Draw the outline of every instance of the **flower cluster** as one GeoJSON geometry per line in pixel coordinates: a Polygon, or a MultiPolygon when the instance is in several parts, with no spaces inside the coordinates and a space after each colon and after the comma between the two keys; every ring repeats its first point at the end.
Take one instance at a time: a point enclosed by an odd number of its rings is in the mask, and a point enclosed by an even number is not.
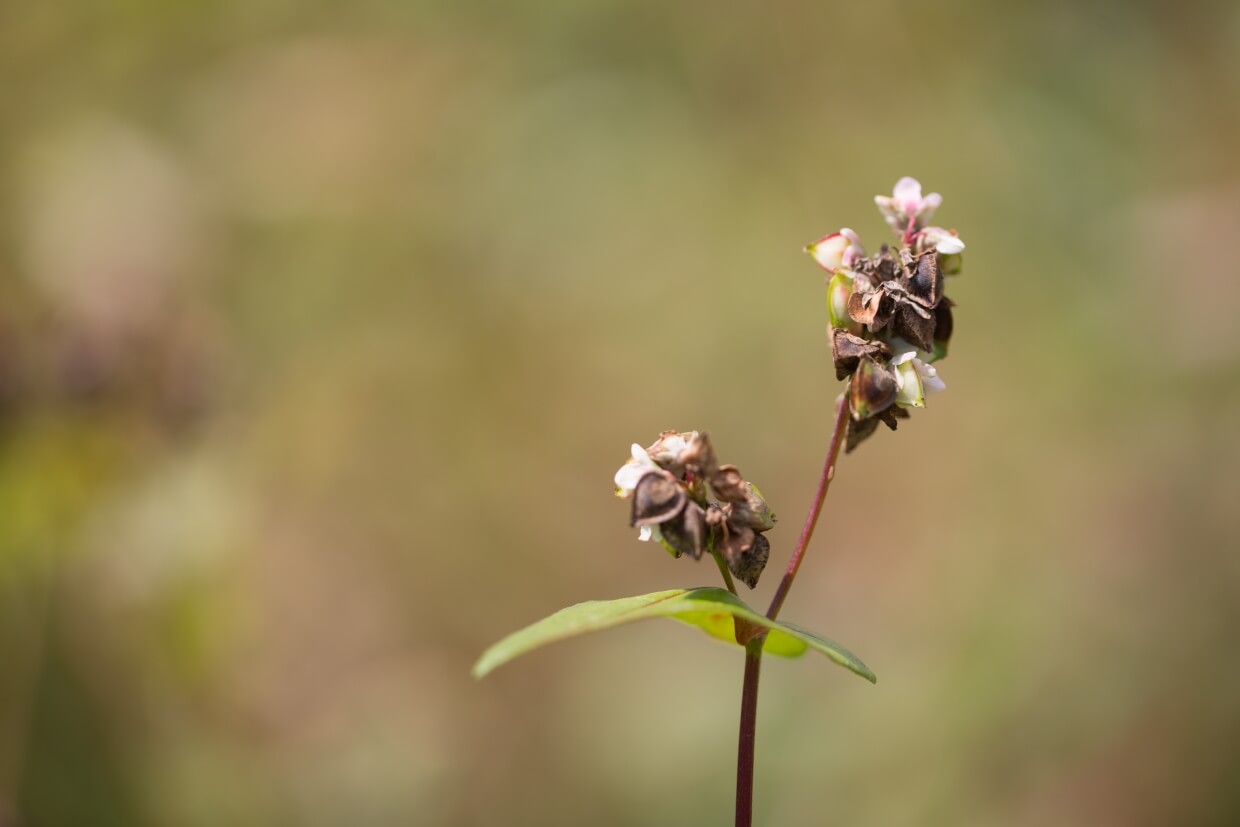
{"type": "Polygon", "coordinates": [[[926,395],[946,388],[933,364],[945,356],[953,325],[952,303],[944,294],[944,277],[960,273],[964,244],[954,231],[927,224],[943,198],[936,192],[923,197],[919,181],[906,177],[896,183],[892,196],[876,196],[875,203],[900,240],[895,250],[885,243],[876,256],[866,257],[857,234],[847,227],[805,247],[827,273],[830,334],[837,379],[850,379],[847,395],[851,415],[847,440],[848,452],[874,433],[880,420],[894,430],[898,419],[908,417],[908,408],[924,407],[926,395]]]}
{"type": "Polygon", "coordinates": [[[763,534],[775,525],[775,516],[755,486],[745,480],[734,465],[719,465],[707,433],[665,431],[648,449],[634,443],[631,458],[615,475],[616,496],[632,499],[631,524],[640,529],[640,540],[656,540],[676,558],[686,553],[698,560],[705,553],[720,556],[734,575],[753,589],[769,557],[769,543],[763,534]]]}

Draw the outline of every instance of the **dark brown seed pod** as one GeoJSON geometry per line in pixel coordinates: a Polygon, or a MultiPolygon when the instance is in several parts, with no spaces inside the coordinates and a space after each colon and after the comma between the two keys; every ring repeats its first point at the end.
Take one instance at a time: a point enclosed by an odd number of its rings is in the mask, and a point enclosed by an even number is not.
{"type": "Polygon", "coordinates": [[[730,571],[750,588],[755,588],[762,573],[769,559],[770,547],[769,542],[762,534],[756,534],[749,548],[727,564],[730,571]]]}
{"type": "Polygon", "coordinates": [[[660,532],[665,543],[675,551],[677,557],[683,554],[688,554],[696,560],[700,559],[706,548],[709,531],[704,510],[694,502],[689,500],[680,514],[660,525],[660,532]]]}
{"type": "Polygon", "coordinates": [[[673,518],[684,508],[688,498],[687,493],[674,476],[665,471],[652,471],[640,479],[635,488],[632,500],[631,526],[641,526],[661,524],[673,518]]]}
{"type": "Polygon", "coordinates": [[[864,339],[837,328],[833,330],[832,347],[837,379],[845,379],[855,371],[861,358],[866,357],[887,360],[892,355],[889,347],[881,341],[864,339]]]}
{"type": "Polygon", "coordinates": [[[897,394],[897,384],[893,371],[869,356],[861,359],[849,385],[849,402],[851,415],[854,420],[861,420],[869,418],[891,406],[895,401],[897,394]]]}

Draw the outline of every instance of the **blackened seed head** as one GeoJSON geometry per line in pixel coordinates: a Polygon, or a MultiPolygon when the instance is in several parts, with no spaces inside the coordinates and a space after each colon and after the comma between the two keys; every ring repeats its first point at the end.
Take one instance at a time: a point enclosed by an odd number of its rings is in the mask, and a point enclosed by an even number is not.
{"type": "Polygon", "coordinates": [[[910,268],[911,274],[905,285],[908,291],[931,306],[938,302],[942,294],[943,276],[938,265],[937,253],[929,250],[917,259],[914,267],[910,268]]]}
{"type": "Polygon", "coordinates": [[[661,524],[676,516],[684,507],[689,498],[682,485],[670,473],[663,471],[652,471],[640,479],[635,488],[632,503],[631,526],[640,526],[661,524]]]}
{"type": "Polygon", "coordinates": [[[762,534],[756,534],[750,548],[729,563],[729,568],[733,574],[750,588],[755,588],[769,558],[769,542],[762,534]]]}
{"type": "Polygon", "coordinates": [[[897,395],[897,386],[894,374],[891,370],[870,357],[860,359],[859,365],[849,385],[849,401],[852,418],[858,420],[869,418],[893,404],[897,395]]]}
{"type": "Polygon", "coordinates": [[[870,418],[858,421],[850,420],[848,424],[845,452],[850,453],[854,450],[864,441],[874,434],[878,426],[879,422],[877,418],[870,418]]]}
{"type": "Polygon", "coordinates": [[[718,467],[715,474],[708,480],[712,489],[720,500],[727,502],[739,502],[744,500],[747,495],[746,482],[735,465],[724,465],[718,467]]]}
{"type": "Polygon", "coordinates": [[[910,298],[900,303],[894,317],[893,332],[898,336],[914,344],[921,350],[928,351],[933,349],[936,323],[934,311],[928,310],[910,298]]]}
{"type": "Polygon", "coordinates": [[[867,340],[837,328],[833,331],[832,342],[833,357],[837,379],[845,379],[855,371],[861,358],[865,356],[888,359],[891,355],[890,347],[878,340],[867,340]]]}
{"type": "Polygon", "coordinates": [[[696,560],[700,559],[706,548],[709,533],[704,510],[690,500],[680,514],[662,524],[660,530],[663,540],[677,552],[677,556],[688,553],[696,560]]]}
{"type": "Polygon", "coordinates": [[[952,308],[953,304],[950,299],[943,297],[935,309],[935,323],[934,342],[946,345],[950,340],[954,326],[952,308]]]}

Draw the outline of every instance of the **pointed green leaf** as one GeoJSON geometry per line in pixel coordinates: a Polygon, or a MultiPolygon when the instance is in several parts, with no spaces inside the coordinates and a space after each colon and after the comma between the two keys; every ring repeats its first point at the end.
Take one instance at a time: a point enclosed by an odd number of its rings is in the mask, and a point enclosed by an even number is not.
{"type": "Polygon", "coordinates": [[[791,624],[770,620],[752,609],[736,596],[720,588],[701,588],[692,590],[678,589],[608,601],[590,601],[565,608],[501,640],[486,651],[472,669],[474,676],[480,678],[508,661],[551,642],[644,619],[666,617],[700,628],[709,635],[736,646],[734,619],[739,618],[769,630],[764,645],[764,652],[785,657],[798,657],[811,648],[822,653],[834,662],[875,683],[875,674],[847,649],[823,637],[791,624]]]}

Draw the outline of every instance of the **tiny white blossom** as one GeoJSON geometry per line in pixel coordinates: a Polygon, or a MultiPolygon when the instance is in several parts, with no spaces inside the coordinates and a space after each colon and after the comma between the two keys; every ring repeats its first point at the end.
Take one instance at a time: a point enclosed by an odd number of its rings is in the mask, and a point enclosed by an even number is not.
{"type": "Polygon", "coordinates": [[[837,232],[826,236],[808,245],[804,249],[813,256],[817,263],[829,272],[835,272],[840,269],[849,267],[858,259],[864,256],[865,252],[856,233],[848,228],[843,228],[837,232]]]}
{"type": "Polygon", "coordinates": [[[631,447],[631,458],[616,473],[614,479],[616,496],[627,498],[632,494],[641,478],[651,471],[659,470],[658,466],[650,456],[648,452],[635,442],[631,447]]]}
{"type": "Polygon", "coordinates": [[[911,220],[916,227],[925,223],[942,203],[942,196],[936,192],[922,197],[922,185],[917,179],[905,176],[896,183],[891,197],[879,195],[875,197],[875,202],[889,225],[898,232],[905,232],[911,220]]]}
{"type": "Polygon", "coordinates": [[[928,227],[920,232],[920,237],[925,246],[931,246],[938,252],[945,255],[960,254],[965,248],[965,243],[955,234],[941,227],[928,227]]]}

